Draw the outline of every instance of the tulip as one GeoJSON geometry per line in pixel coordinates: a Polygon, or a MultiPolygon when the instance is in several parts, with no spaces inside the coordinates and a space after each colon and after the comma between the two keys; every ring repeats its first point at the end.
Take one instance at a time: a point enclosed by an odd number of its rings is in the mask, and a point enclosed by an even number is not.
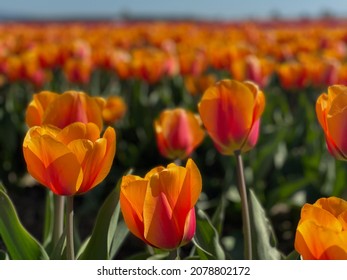
{"type": "Polygon", "coordinates": [[[34,126],[30,128],[25,137],[23,144],[23,152],[29,173],[40,183],[51,190],[56,194],[69,196],[84,193],[93,188],[105,178],[111,167],[116,149],[116,135],[114,129],[109,126],[100,139],[100,131],[97,125],[93,123],[83,124],[85,123],[76,122],[62,129],[52,126],[34,126]]]}
{"type": "Polygon", "coordinates": [[[144,178],[133,175],[127,175],[122,178],[120,197],[120,204],[122,213],[125,221],[130,231],[136,236],[151,246],[163,249],[175,249],[188,243],[193,237],[195,233],[196,222],[194,205],[195,205],[201,192],[202,186],[202,181],[200,173],[192,159],[187,160],[186,167],[178,166],[173,163],[168,165],[166,168],[161,166],[154,168],[146,174],[144,178]]]}
{"type": "Polygon", "coordinates": [[[258,139],[260,121],[260,117],[264,111],[265,103],[265,98],[263,92],[259,90],[257,86],[251,82],[241,82],[234,80],[225,79],[218,82],[213,86],[207,88],[199,104],[199,110],[202,121],[207,131],[211,137],[220,153],[227,155],[232,155],[237,151],[246,152],[254,147],[258,139]]]}
{"type": "Polygon", "coordinates": [[[205,135],[205,134],[200,124],[200,120],[193,113],[181,108],[177,108],[175,109],[169,109],[162,111],[158,119],[155,120],[154,124],[157,143],[160,153],[165,157],[171,159],[186,159],[202,141],[205,135]]]}
{"type": "Polygon", "coordinates": [[[118,96],[111,96],[107,98],[106,103],[103,109],[102,113],[103,119],[105,123],[112,124],[117,122],[124,117],[125,114],[127,110],[127,106],[122,97],[118,96]]]}
{"type": "Polygon", "coordinates": [[[328,94],[324,93],[319,96],[316,103],[316,112],[318,120],[320,124],[323,129],[325,136],[327,147],[329,151],[336,159],[343,160],[347,160],[347,142],[345,136],[347,132],[347,121],[346,123],[347,115],[347,87],[342,85],[335,85],[328,87],[328,94]]]}
{"type": "Polygon", "coordinates": [[[43,91],[34,95],[33,99],[27,107],[26,116],[26,122],[29,127],[45,125],[53,125],[62,128],[74,122],[82,122],[84,123],[93,122],[102,130],[103,125],[102,112],[105,102],[104,98],[96,97],[91,97],[83,92],[73,91],[67,91],[62,94],[59,94],[47,91],[43,91]]]}
{"type": "Polygon", "coordinates": [[[204,91],[207,88],[212,85],[216,83],[216,79],[215,75],[211,74],[204,74],[202,75],[196,76],[190,75],[186,75],[184,78],[184,83],[187,90],[190,95],[194,96],[201,95],[204,91]]]}
{"type": "Polygon", "coordinates": [[[347,201],[336,197],[330,197],[328,198],[321,198],[313,204],[305,204],[301,211],[301,217],[297,227],[295,239],[295,250],[300,253],[303,259],[308,260],[347,260],[347,201]]]}

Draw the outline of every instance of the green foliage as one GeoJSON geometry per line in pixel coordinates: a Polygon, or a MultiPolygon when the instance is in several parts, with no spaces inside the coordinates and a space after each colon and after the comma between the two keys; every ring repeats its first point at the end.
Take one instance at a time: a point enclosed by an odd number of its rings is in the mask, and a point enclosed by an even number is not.
{"type": "Polygon", "coordinates": [[[121,178],[114,189],[109,195],[99,210],[93,231],[90,237],[82,248],[78,255],[78,259],[85,260],[94,260],[101,259],[107,260],[112,259],[117,252],[122,243],[126,237],[128,232],[123,223],[118,224],[120,214],[119,197],[121,178]]]}
{"type": "Polygon", "coordinates": [[[15,209],[9,197],[4,191],[4,187],[2,185],[0,188],[0,235],[9,253],[10,258],[16,260],[27,260],[48,259],[48,256],[44,249],[40,244],[23,226],[20,221],[18,217],[15,209]]]}
{"type": "Polygon", "coordinates": [[[225,259],[225,255],[224,251],[220,242],[220,237],[216,229],[208,217],[200,208],[197,212],[196,228],[196,232],[195,236],[193,240],[194,245],[197,247],[197,252],[201,259],[206,260],[221,260],[225,259]]]}
{"type": "Polygon", "coordinates": [[[277,249],[277,242],[275,236],[274,231],[270,222],[266,215],[265,211],[252,190],[250,188],[249,193],[251,223],[252,233],[252,245],[253,259],[264,260],[277,260],[281,259],[281,253],[277,249]]]}

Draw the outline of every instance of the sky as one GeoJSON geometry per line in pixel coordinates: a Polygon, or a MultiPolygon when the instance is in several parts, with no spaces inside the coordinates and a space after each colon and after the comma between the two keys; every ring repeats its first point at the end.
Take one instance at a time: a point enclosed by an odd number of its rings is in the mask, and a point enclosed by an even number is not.
{"type": "Polygon", "coordinates": [[[210,19],[233,19],[256,18],[262,19],[276,14],[285,17],[296,17],[307,16],[312,17],[321,15],[323,11],[328,11],[333,14],[347,17],[347,0],[289,0],[285,1],[277,0],[183,0],[163,1],[165,0],[53,0],[2,0],[0,3],[0,16],[9,15],[19,15],[29,17],[71,17],[75,16],[82,17],[115,17],[125,13],[129,15],[151,16],[152,15],[161,17],[170,16],[189,16],[210,19]]]}

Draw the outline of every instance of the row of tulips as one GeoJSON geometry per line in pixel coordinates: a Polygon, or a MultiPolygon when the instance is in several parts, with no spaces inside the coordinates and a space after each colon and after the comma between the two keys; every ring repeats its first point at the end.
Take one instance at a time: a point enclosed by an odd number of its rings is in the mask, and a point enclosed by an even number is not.
{"type": "Polygon", "coordinates": [[[200,76],[211,70],[218,70],[228,71],[236,80],[252,80],[262,87],[270,83],[273,76],[278,77],[283,88],[303,88],[311,85],[321,87],[336,83],[346,83],[346,33],[343,20],[337,21],[324,21],[301,22],[211,23],[162,22],[142,23],[98,23],[90,24],[67,23],[63,25],[53,24],[42,25],[9,23],[0,26],[0,84],[18,81],[28,81],[40,89],[46,84],[52,82],[58,69],[62,72],[66,79],[71,83],[88,84],[92,78],[92,74],[98,69],[106,70],[121,80],[133,78],[142,79],[151,84],[157,83],[165,77],[171,77],[178,74],[188,78],[200,76]],[[300,40],[304,36],[307,40],[300,40]]]}

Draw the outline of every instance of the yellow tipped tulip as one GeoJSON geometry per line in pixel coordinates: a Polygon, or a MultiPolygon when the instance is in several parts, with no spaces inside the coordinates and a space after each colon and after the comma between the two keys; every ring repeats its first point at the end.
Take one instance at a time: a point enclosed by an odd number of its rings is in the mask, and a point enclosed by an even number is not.
{"type": "Polygon", "coordinates": [[[105,99],[98,97],[91,97],[83,92],[73,91],[67,91],[61,94],[59,94],[47,91],[43,91],[37,94],[34,94],[33,99],[28,106],[26,113],[26,122],[29,127],[44,125],[53,125],[62,128],[74,122],[84,122],[82,123],[94,122],[101,131],[103,126],[102,111],[105,104],[105,99]]]}
{"type": "Polygon", "coordinates": [[[155,168],[148,172],[144,178],[132,175],[123,176],[121,187],[120,200],[121,210],[125,221],[130,231],[136,236],[148,244],[155,247],[165,249],[173,249],[186,244],[194,237],[196,224],[194,207],[199,197],[202,187],[202,182],[200,173],[194,162],[189,158],[185,167],[178,166],[172,163],[165,168],[161,166],[155,168]]]}
{"type": "Polygon", "coordinates": [[[328,88],[328,94],[325,93],[321,94],[317,100],[316,107],[316,112],[318,120],[324,132],[328,149],[331,154],[336,158],[340,160],[347,160],[347,142],[345,136],[347,132],[347,87],[342,85],[333,85],[328,88]]]}
{"type": "Polygon", "coordinates": [[[305,204],[301,211],[301,218],[297,227],[295,239],[295,248],[301,255],[304,260],[347,260],[347,203],[345,200],[335,197],[330,197],[328,198],[321,198],[312,205],[310,204],[305,204]]]}
{"type": "Polygon", "coordinates": [[[24,139],[23,148],[24,157],[27,165],[28,171],[35,179],[58,195],[72,195],[84,193],[91,189],[101,182],[107,175],[111,167],[116,149],[116,135],[113,128],[108,127],[100,139],[100,129],[93,123],[84,124],[76,122],[62,129],[52,126],[35,126],[29,129],[24,139]]]}
{"type": "Polygon", "coordinates": [[[202,141],[205,135],[205,131],[201,128],[200,119],[191,112],[181,108],[176,108],[174,109],[169,109],[162,111],[159,117],[155,120],[154,125],[157,143],[160,153],[165,157],[172,159],[186,159],[202,141]]]}
{"type": "Polygon", "coordinates": [[[225,79],[218,82],[213,86],[209,87],[205,92],[199,104],[199,110],[202,121],[206,129],[220,152],[225,155],[232,155],[236,151],[246,152],[254,147],[258,139],[260,122],[260,118],[264,110],[265,104],[265,98],[263,92],[259,90],[257,86],[251,82],[241,82],[234,80],[225,79]]]}

